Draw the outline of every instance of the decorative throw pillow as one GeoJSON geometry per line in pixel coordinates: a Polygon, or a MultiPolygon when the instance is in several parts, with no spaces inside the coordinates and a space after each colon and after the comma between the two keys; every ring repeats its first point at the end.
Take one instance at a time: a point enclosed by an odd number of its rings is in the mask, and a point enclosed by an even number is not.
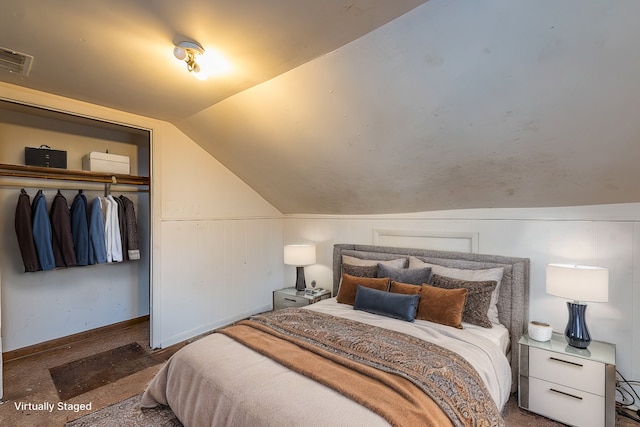
{"type": "Polygon", "coordinates": [[[393,260],[380,260],[362,259],[346,255],[342,255],[342,265],[347,264],[359,266],[375,266],[379,263],[390,266],[396,268],[406,268],[408,261],[406,258],[402,258],[393,260]]]}
{"type": "Polygon", "coordinates": [[[396,281],[409,284],[420,285],[424,283],[430,283],[431,273],[431,267],[413,268],[396,268],[379,263],[377,265],[377,277],[389,277],[392,281],[396,281]]]}
{"type": "Polygon", "coordinates": [[[445,325],[460,329],[462,329],[462,319],[463,309],[467,293],[467,289],[451,289],[437,288],[426,284],[421,286],[420,299],[417,312],[415,318],[445,325]]]}
{"type": "Polygon", "coordinates": [[[498,301],[500,286],[504,272],[504,268],[500,267],[474,270],[475,269],[461,269],[442,266],[425,262],[415,257],[409,257],[409,268],[428,267],[432,267],[432,274],[464,280],[475,281],[496,281],[496,286],[492,294],[490,306],[487,315],[491,322],[496,324],[500,324],[497,305],[498,301]]]}
{"type": "Polygon", "coordinates": [[[410,295],[419,294],[421,290],[421,286],[419,285],[410,284],[392,281],[388,292],[410,295]]]}
{"type": "Polygon", "coordinates": [[[492,328],[492,323],[487,315],[491,300],[491,295],[496,286],[496,281],[486,281],[478,282],[462,280],[441,276],[434,274],[432,278],[432,285],[436,287],[448,289],[458,289],[463,288],[467,290],[466,300],[463,311],[462,321],[487,328],[492,328]]]}
{"type": "Polygon", "coordinates": [[[352,276],[361,277],[366,277],[373,278],[377,277],[377,266],[360,266],[348,264],[342,264],[342,274],[348,274],[352,276]]]}
{"type": "Polygon", "coordinates": [[[355,296],[354,309],[411,322],[414,321],[415,316],[420,297],[418,294],[412,295],[397,294],[364,287],[359,285],[355,296]]]}
{"type": "Polygon", "coordinates": [[[357,277],[346,274],[343,273],[340,286],[336,299],[338,303],[342,303],[352,305],[354,304],[358,285],[383,291],[388,291],[390,280],[387,278],[369,278],[357,277]]]}

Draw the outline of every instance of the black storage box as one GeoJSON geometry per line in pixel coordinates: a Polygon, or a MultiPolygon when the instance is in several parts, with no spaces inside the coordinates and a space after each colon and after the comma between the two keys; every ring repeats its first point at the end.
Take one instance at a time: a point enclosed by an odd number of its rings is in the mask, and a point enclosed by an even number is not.
{"type": "Polygon", "coordinates": [[[55,150],[46,145],[42,145],[38,148],[25,147],[25,164],[31,166],[58,168],[67,169],[67,151],[55,150]]]}

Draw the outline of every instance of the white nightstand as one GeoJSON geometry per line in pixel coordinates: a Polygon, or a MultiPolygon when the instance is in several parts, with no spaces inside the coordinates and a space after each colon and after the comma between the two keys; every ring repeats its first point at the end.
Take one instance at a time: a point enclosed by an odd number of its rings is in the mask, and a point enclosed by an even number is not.
{"type": "Polygon", "coordinates": [[[315,303],[321,300],[326,299],[331,297],[331,293],[328,289],[316,288],[322,292],[313,295],[307,294],[303,291],[298,291],[293,287],[280,289],[273,292],[273,310],[291,307],[300,307],[315,303]]]}
{"type": "Polygon", "coordinates": [[[572,426],[587,427],[615,427],[615,365],[616,349],[614,344],[592,341],[588,348],[583,350],[569,346],[562,334],[554,333],[552,339],[547,342],[535,341],[525,334],[519,342],[519,403],[520,407],[572,426]]]}

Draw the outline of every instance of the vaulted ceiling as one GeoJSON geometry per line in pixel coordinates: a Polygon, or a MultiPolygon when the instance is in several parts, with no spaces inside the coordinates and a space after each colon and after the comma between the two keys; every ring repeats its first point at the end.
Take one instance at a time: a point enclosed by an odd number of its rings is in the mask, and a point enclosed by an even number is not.
{"type": "Polygon", "coordinates": [[[636,167],[640,152],[640,50],[639,1],[600,2],[592,0],[538,1],[470,0],[325,0],[208,0],[64,1],[4,0],[0,6],[0,46],[35,56],[29,77],[0,72],[3,81],[171,122],[284,213],[398,213],[467,208],[587,205],[640,201],[640,168],[636,167]],[[186,39],[199,41],[207,52],[217,52],[231,64],[227,73],[201,81],[193,78],[172,55],[173,43],[186,39]]]}

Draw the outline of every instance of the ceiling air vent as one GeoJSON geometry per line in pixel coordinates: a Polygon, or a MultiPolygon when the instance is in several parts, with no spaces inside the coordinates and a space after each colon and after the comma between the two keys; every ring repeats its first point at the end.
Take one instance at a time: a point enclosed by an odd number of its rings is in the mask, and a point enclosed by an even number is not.
{"type": "Polygon", "coordinates": [[[32,56],[14,51],[9,49],[0,47],[0,70],[7,71],[13,73],[20,74],[28,77],[34,57],[32,56]]]}

